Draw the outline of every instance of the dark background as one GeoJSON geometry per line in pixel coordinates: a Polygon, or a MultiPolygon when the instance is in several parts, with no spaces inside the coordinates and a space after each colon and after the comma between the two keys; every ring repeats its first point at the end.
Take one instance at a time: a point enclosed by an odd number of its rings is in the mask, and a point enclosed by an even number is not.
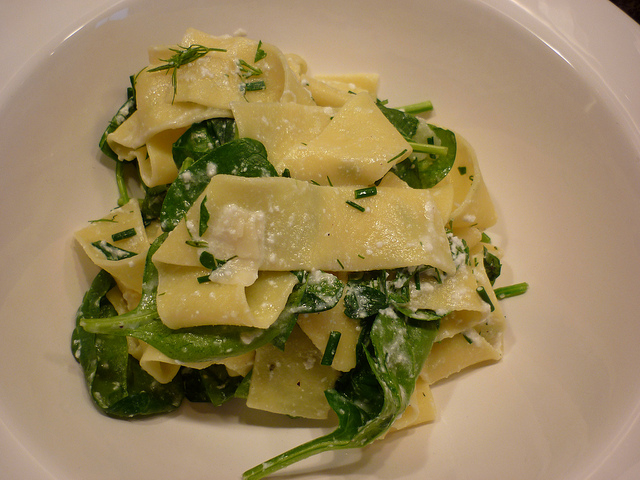
{"type": "Polygon", "coordinates": [[[612,2],[625,12],[631,17],[638,22],[640,22],[640,0],[612,0],[612,2]]]}

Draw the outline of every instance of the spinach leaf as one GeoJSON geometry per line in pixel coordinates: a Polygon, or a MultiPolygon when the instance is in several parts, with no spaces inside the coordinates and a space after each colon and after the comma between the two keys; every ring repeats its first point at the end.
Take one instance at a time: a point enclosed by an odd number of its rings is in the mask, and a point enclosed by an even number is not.
{"type": "Polygon", "coordinates": [[[409,157],[393,167],[392,171],[413,188],[420,189],[431,188],[444,179],[451,169],[455,160],[457,147],[455,135],[452,131],[422,122],[415,115],[387,107],[382,102],[378,101],[378,107],[389,121],[395,126],[398,131],[407,141],[419,145],[439,145],[447,148],[447,154],[425,154],[414,151],[409,157]]]}
{"type": "Polygon", "coordinates": [[[129,418],[144,415],[151,415],[170,412],[179,407],[184,397],[180,373],[173,378],[171,382],[162,385],[141,368],[139,363],[135,358],[128,356],[128,367],[127,396],[109,406],[105,413],[112,416],[129,418]]]}
{"type": "Polygon", "coordinates": [[[334,389],[326,391],[327,400],[338,416],[339,426],[331,433],[303,444],[277,456],[245,472],[243,476],[244,480],[257,480],[296,462],[322,452],[339,449],[362,447],[372,442],[387,431],[398,416],[404,412],[415,387],[415,383],[433,343],[438,327],[437,322],[417,322],[395,314],[391,309],[379,313],[369,328],[364,330],[360,341],[356,367],[339,379],[334,389]]]}
{"type": "Polygon", "coordinates": [[[116,285],[111,275],[102,269],[94,279],[89,289],[85,294],[76,316],[76,326],[72,334],[71,346],[74,357],[81,365],[90,394],[93,400],[99,408],[104,410],[126,396],[127,365],[126,358],[128,354],[126,338],[109,335],[98,335],[85,331],[80,324],[83,319],[115,315],[115,310],[111,304],[106,298],[106,293],[116,285]]]}
{"type": "Polygon", "coordinates": [[[201,157],[225,143],[232,141],[235,136],[235,120],[232,118],[214,118],[198,123],[193,124],[173,145],[172,151],[174,162],[180,171],[185,161],[189,158],[194,162],[200,159],[201,157]]]}
{"type": "Polygon", "coordinates": [[[244,378],[240,376],[229,376],[225,365],[215,364],[203,369],[198,370],[184,367],[182,370],[182,379],[186,396],[189,401],[196,402],[206,402],[218,406],[235,397],[236,392],[238,388],[243,382],[244,378]]]}
{"type": "Polygon", "coordinates": [[[145,196],[139,202],[141,212],[145,226],[148,226],[152,221],[159,220],[161,210],[169,185],[160,185],[153,187],[148,187],[142,182],[140,182],[145,192],[145,196]]]}
{"type": "Polygon", "coordinates": [[[413,140],[418,128],[419,122],[418,118],[411,114],[406,113],[400,110],[387,107],[382,102],[378,101],[377,106],[389,121],[389,122],[393,124],[399,132],[408,142],[413,140]]]}
{"type": "Polygon", "coordinates": [[[136,109],[135,86],[135,76],[130,76],[131,87],[127,87],[127,99],[114,116],[109,123],[102,136],[99,142],[99,147],[102,152],[110,158],[117,161],[119,156],[115,153],[107,143],[107,136],[118,128],[125,120],[131,116],[136,109]]]}
{"type": "Polygon", "coordinates": [[[411,188],[422,189],[431,188],[438,184],[450,172],[455,160],[457,148],[456,138],[454,132],[429,124],[429,129],[425,129],[419,128],[415,136],[412,141],[419,143],[435,144],[436,138],[441,146],[447,147],[447,151],[446,155],[438,155],[417,153],[415,152],[407,158],[393,167],[392,171],[407,183],[411,188]]]}
{"type": "Polygon", "coordinates": [[[500,276],[502,267],[500,259],[496,256],[489,252],[487,248],[483,246],[483,262],[486,273],[491,285],[494,285],[496,279],[500,276]]]}
{"type": "Polygon", "coordinates": [[[298,313],[316,313],[328,310],[334,307],[338,302],[342,296],[344,285],[336,276],[319,270],[311,272],[302,271],[296,272],[299,281],[305,285],[305,291],[297,310],[298,313]]]}
{"type": "Polygon", "coordinates": [[[389,299],[384,288],[377,278],[366,277],[358,279],[349,279],[347,286],[347,292],[344,299],[345,311],[345,315],[354,319],[363,319],[375,315],[379,311],[389,306],[389,299]]]}
{"type": "Polygon", "coordinates": [[[181,385],[175,380],[167,384],[160,384],[140,368],[138,361],[129,355],[126,337],[117,335],[97,334],[86,331],[81,325],[84,319],[105,317],[115,314],[115,310],[106,298],[106,293],[115,286],[115,281],[104,269],[95,278],[85,296],[77,314],[76,325],[72,335],[72,352],[77,361],[81,364],[91,396],[97,406],[108,415],[119,417],[127,417],[167,412],[179,407],[183,397],[181,385]]]}
{"type": "Polygon", "coordinates": [[[364,319],[377,314],[382,310],[391,307],[411,318],[431,321],[438,320],[443,316],[429,310],[413,311],[403,306],[410,301],[410,280],[423,272],[436,271],[427,266],[419,266],[395,269],[390,271],[382,270],[355,274],[351,275],[347,283],[344,301],[345,308],[344,312],[349,318],[358,319],[364,319]]]}
{"type": "Polygon", "coordinates": [[[267,159],[267,151],[261,143],[253,139],[243,138],[223,144],[218,148],[206,154],[180,173],[167,192],[160,216],[163,230],[170,231],[177,225],[195,201],[205,189],[215,174],[225,174],[249,177],[269,177],[278,175],[274,167],[267,159]]]}

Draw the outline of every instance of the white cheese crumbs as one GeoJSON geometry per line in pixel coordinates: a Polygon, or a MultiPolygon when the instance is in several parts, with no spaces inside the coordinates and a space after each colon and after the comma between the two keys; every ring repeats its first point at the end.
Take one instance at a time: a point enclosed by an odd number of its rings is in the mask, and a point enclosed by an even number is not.
{"type": "Polygon", "coordinates": [[[212,177],[216,175],[217,173],[217,165],[214,163],[209,163],[207,164],[207,168],[206,170],[207,176],[212,177]]]}

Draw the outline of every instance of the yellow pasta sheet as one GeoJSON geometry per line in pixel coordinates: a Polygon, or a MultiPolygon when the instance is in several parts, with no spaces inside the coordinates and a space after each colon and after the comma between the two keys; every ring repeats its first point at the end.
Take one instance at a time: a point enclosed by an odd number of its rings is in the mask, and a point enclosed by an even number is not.
{"type": "Polygon", "coordinates": [[[140,173],[142,180],[147,187],[153,187],[172,183],[177,177],[178,173],[178,169],[174,161],[172,150],[173,145],[186,130],[186,128],[179,128],[181,129],[168,130],[161,132],[148,140],[145,148],[140,149],[144,155],[137,155],[140,173]]]}
{"type": "Polygon", "coordinates": [[[366,211],[359,211],[345,202],[354,198],[354,187],[324,187],[288,178],[246,178],[217,174],[186,216],[185,220],[174,229],[154,256],[154,261],[178,265],[198,266],[201,249],[186,245],[187,240],[206,241],[208,251],[221,261],[236,256],[254,262],[259,270],[284,271],[297,270],[362,271],[427,264],[452,274],[455,270],[442,220],[428,190],[397,188],[379,188],[377,195],[357,200],[366,211]],[[211,217],[208,228],[202,237],[189,228],[199,224],[200,203],[206,198],[205,205],[211,217]],[[252,235],[243,235],[248,228],[252,235]]]}
{"type": "Polygon", "coordinates": [[[162,322],[170,328],[175,329],[205,325],[237,325],[261,328],[267,328],[275,321],[284,308],[285,304],[297,281],[296,276],[288,272],[262,272],[251,286],[246,287],[239,284],[224,284],[211,281],[201,283],[198,279],[209,274],[208,270],[201,267],[189,267],[160,263],[156,263],[159,275],[158,286],[157,309],[162,322]]]}
{"type": "Polygon", "coordinates": [[[493,226],[497,220],[495,209],[482,176],[474,150],[462,136],[456,134],[457,145],[456,159],[450,174],[454,189],[454,209],[451,218],[454,230],[472,226],[481,231],[493,226]]]}
{"type": "Polygon", "coordinates": [[[316,75],[313,76],[302,75],[302,79],[310,91],[316,104],[322,106],[341,107],[351,99],[354,93],[360,93],[364,92],[369,94],[373,100],[377,99],[379,75],[375,74],[360,73],[356,74],[316,75]]]}
{"type": "Polygon", "coordinates": [[[233,113],[237,123],[240,136],[257,139],[265,145],[271,162],[279,172],[288,168],[293,178],[311,181],[321,184],[346,185],[359,184],[368,185],[382,178],[394,165],[411,154],[411,147],[375,104],[369,93],[362,93],[352,96],[344,106],[333,113],[333,109],[274,104],[249,104],[245,102],[236,102],[232,104],[233,113]]]}
{"type": "Polygon", "coordinates": [[[321,365],[322,354],[305,335],[297,325],[286,342],[284,352],[270,344],[257,349],[247,402],[247,407],[298,417],[317,419],[327,418],[330,408],[323,391],[332,388],[340,373],[328,366],[321,365]]]}
{"type": "Polygon", "coordinates": [[[142,278],[144,269],[146,254],[150,245],[140,211],[139,202],[135,199],[131,199],[126,205],[113,210],[102,218],[92,222],[87,226],[75,233],[75,238],[92,261],[99,267],[110,273],[125,296],[134,293],[140,294],[142,290],[142,278]],[[110,260],[102,250],[93,245],[94,242],[101,242],[102,247],[106,249],[113,247],[130,252],[136,255],[119,260],[110,260]],[[114,241],[112,235],[131,229],[136,233],[132,236],[121,240],[114,241]]]}
{"type": "Polygon", "coordinates": [[[457,310],[468,310],[488,313],[489,305],[482,300],[477,292],[478,283],[474,273],[469,265],[463,264],[458,269],[454,275],[447,276],[440,284],[432,277],[422,276],[420,282],[420,288],[416,289],[416,284],[412,281],[410,301],[406,306],[415,310],[426,309],[447,313],[457,310]]]}

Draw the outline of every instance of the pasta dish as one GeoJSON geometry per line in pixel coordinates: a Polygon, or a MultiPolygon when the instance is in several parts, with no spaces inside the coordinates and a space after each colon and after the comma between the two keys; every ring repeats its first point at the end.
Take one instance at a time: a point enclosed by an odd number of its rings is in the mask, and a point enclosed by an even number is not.
{"type": "Polygon", "coordinates": [[[470,366],[501,359],[505,320],[498,300],[526,291],[526,284],[493,288],[501,269],[501,253],[486,231],[497,219],[473,149],[457,132],[427,122],[430,101],[395,108],[379,98],[377,74],[311,75],[304,58],[244,36],[214,36],[189,28],[178,45],[150,48],[148,66],[132,76],[126,102],[116,113],[99,143],[103,153],[114,160],[118,205],[74,234],[98,271],[78,310],[71,350],[81,366],[94,404],[108,416],[124,418],[170,412],[186,400],[220,405],[235,398],[253,409],[309,419],[336,418],[336,430],[246,470],[245,479],[258,479],[314,454],[335,449],[362,447],[393,432],[435,420],[436,410],[430,386],[470,366]]]}

